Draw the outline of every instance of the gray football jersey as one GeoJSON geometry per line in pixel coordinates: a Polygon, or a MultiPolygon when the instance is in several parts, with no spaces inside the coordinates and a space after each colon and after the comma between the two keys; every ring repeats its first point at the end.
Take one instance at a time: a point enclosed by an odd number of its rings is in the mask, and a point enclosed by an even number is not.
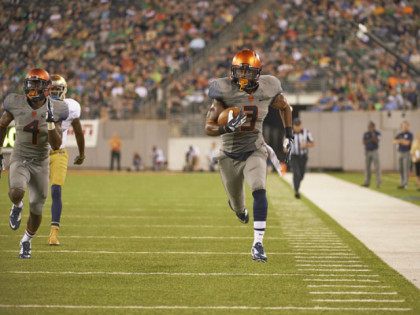
{"type": "Polygon", "coordinates": [[[43,106],[35,110],[29,105],[25,95],[12,93],[8,95],[4,101],[4,110],[13,115],[15,123],[16,133],[16,139],[13,154],[19,156],[30,159],[34,158],[41,160],[47,158],[49,152],[48,133],[46,120],[47,102],[52,102],[54,117],[56,121],[60,121],[64,120],[68,117],[69,113],[68,107],[66,103],[62,101],[52,99],[48,97],[47,100],[43,106]]]}
{"type": "Polygon", "coordinates": [[[263,121],[268,112],[268,107],[276,96],[282,92],[280,80],[273,76],[269,75],[261,75],[259,79],[259,87],[252,95],[240,90],[236,85],[232,84],[231,79],[226,77],[214,80],[210,83],[209,90],[209,97],[221,101],[228,107],[236,106],[242,108],[247,117],[247,121],[238,132],[228,133],[222,135],[222,150],[230,153],[237,154],[254,151],[260,148],[264,143],[262,132],[263,121]]]}

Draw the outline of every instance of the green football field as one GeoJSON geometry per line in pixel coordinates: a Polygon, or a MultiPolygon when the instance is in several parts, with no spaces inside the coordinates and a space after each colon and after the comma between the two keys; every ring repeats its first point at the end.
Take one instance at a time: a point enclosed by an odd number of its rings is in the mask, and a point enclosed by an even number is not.
{"type": "MultiPolygon", "coordinates": [[[[7,182],[3,176],[0,183],[0,314],[122,314],[133,313],[156,314],[276,314],[366,314],[420,314],[420,291],[380,260],[363,245],[307,200],[296,200],[287,184],[273,174],[268,177],[269,212],[268,227],[264,244],[268,255],[267,264],[252,262],[250,254],[253,235],[252,224],[242,225],[228,207],[219,176],[215,174],[146,174],[77,172],[69,174],[64,191],[64,207],[60,236],[61,246],[53,247],[47,246],[50,198],[46,206],[44,221],[38,235],[33,241],[32,260],[21,260],[17,258],[19,240],[24,230],[24,223],[18,231],[12,231],[8,226],[9,202],[7,198],[7,182]]],[[[26,221],[28,210],[26,201],[23,220],[26,221]]],[[[248,192],[248,206],[252,209],[252,203],[248,192]]]]}

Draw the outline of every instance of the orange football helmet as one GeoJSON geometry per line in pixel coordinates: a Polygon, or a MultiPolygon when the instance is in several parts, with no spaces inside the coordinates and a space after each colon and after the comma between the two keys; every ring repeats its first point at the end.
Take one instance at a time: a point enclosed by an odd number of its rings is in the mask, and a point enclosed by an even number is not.
{"type": "Polygon", "coordinates": [[[44,100],[49,94],[51,84],[50,75],[45,69],[36,68],[29,71],[24,81],[24,90],[26,95],[28,99],[35,102],[44,100]]]}
{"type": "Polygon", "coordinates": [[[258,86],[258,81],[262,68],[262,63],[259,56],[255,51],[248,49],[244,49],[237,53],[234,57],[232,61],[231,70],[231,77],[233,82],[238,85],[240,90],[250,92],[255,90],[258,86]]]}

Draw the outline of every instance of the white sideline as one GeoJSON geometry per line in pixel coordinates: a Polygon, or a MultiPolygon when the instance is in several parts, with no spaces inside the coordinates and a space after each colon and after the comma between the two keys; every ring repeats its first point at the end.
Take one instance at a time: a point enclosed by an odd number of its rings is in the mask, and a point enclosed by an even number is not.
{"type": "Polygon", "coordinates": [[[350,272],[348,271],[355,272],[369,272],[372,270],[370,269],[348,269],[344,268],[336,269],[315,268],[298,268],[299,271],[325,271],[342,272],[350,272]]]}
{"type": "Polygon", "coordinates": [[[70,309],[152,309],[171,310],[175,309],[198,310],[282,310],[311,311],[363,311],[361,312],[370,311],[385,311],[402,312],[411,311],[411,308],[373,307],[334,307],[318,306],[310,307],[288,306],[273,306],[269,307],[249,306],[203,306],[163,305],[133,305],[129,306],[125,305],[40,305],[34,304],[22,305],[0,304],[0,308],[48,308],[55,309],[53,308],[70,309]]]}
{"type": "MultiPolygon", "coordinates": [[[[416,205],[339,179],[325,174],[308,173],[302,183],[301,191],[304,195],[356,237],[384,261],[420,289],[420,207],[416,205]]],[[[290,184],[292,181],[291,174],[284,177],[290,184]]]]}

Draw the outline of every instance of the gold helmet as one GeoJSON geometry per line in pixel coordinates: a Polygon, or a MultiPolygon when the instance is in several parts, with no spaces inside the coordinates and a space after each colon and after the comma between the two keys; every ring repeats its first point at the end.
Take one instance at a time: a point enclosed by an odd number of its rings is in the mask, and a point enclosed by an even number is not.
{"type": "Polygon", "coordinates": [[[52,98],[62,100],[66,97],[67,89],[67,84],[66,80],[61,76],[56,74],[52,74],[51,77],[52,84],[50,93],[52,98]]]}
{"type": "Polygon", "coordinates": [[[249,92],[255,90],[258,86],[258,81],[261,71],[262,67],[262,63],[259,56],[255,51],[248,49],[244,49],[237,53],[234,57],[232,61],[231,70],[231,78],[233,82],[238,85],[240,90],[249,92]]]}

